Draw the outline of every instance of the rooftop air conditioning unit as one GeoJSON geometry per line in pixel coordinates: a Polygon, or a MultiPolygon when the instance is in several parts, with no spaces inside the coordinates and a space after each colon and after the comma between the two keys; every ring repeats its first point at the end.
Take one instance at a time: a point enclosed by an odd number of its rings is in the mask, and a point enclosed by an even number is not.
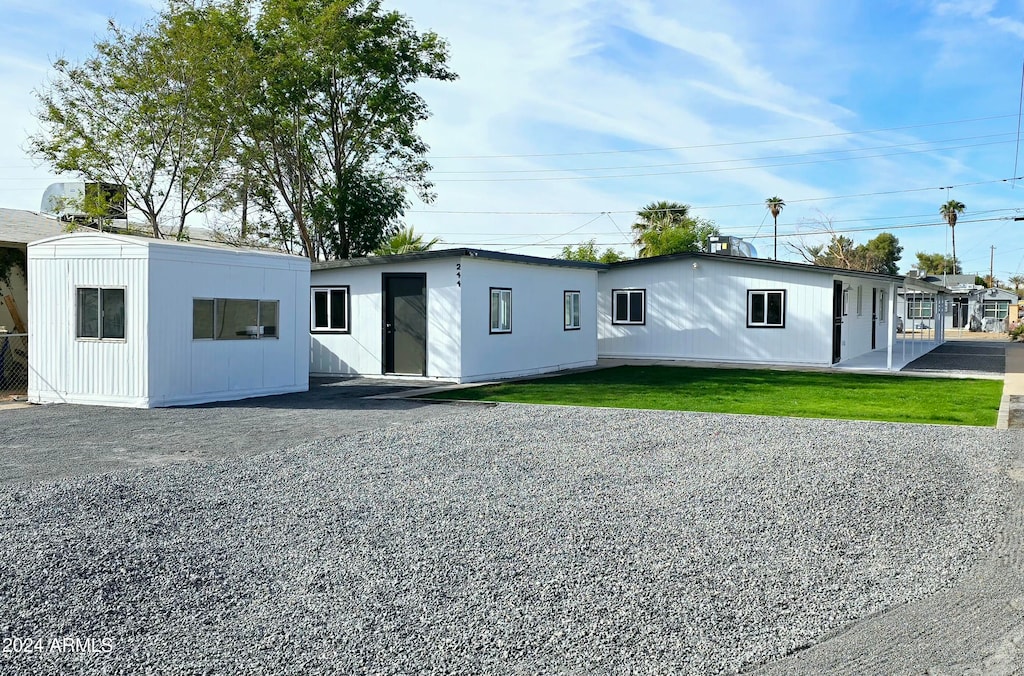
{"type": "Polygon", "coordinates": [[[757,258],[757,253],[755,247],[749,243],[738,237],[728,236],[712,236],[708,238],[707,253],[744,257],[757,258]]]}
{"type": "Polygon", "coordinates": [[[51,184],[44,192],[40,209],[41,213],[53,215],[64,221],[90,221],[99,219],[127,220],[126,190],[125,185],[101,182],[70,181],[51,184]]]}

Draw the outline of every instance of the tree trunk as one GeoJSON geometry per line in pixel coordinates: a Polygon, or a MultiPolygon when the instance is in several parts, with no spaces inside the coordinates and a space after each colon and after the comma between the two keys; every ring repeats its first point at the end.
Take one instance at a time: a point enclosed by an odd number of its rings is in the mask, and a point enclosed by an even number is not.
{"type": "Polygon", "coordinates": [[[774,236],[773,240],[774,246],[773,260],[777,260],[777,215],[773,214],[774,232],[774,236]]]}
{"type": "Polygon", "coordinates": [[[955,226],[951,225],[952,241],[952,253],[953,257],[952,270],[952,274],[957,274],[956,270],[957,266],[956,250],[955,243],[955,226]]]}

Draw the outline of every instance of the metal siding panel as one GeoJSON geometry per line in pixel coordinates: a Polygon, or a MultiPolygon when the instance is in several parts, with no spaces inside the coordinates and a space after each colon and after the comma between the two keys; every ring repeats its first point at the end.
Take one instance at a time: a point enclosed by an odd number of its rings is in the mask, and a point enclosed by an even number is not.
{"type": "Polygon", "coordinates": [[[597,290],[597,272],[593,270],[543,266],[483,259],[463,259],[462,312],[462,378],[465,382],[546,372],[597,363],[597,342],[595,313],[597,290]],[[512,288],[512,332],[507,334],[490,334],[489,291],[491,287],[512,288]],[[581,294],[581,330],[564,331],[564,290],[579,290],[581,294]]]}
{"type": "Polygon", "coordinates": [[[691,359],[789,363],[827,363],[829,317],[825,286],[831,283],[831,275],[793,269],[763,269],[720,261],[701,259],[664,262],[613,269],[600,276],[598,339],[600,356],[691,359]],[[746,328],[746,298],[748,289],[786,289],[786,325],[784,329],[746,328]],[[611,290],[619,288],[643,288],[647,290],[647,321],[644,326],[611,324],[611,290]]]}
{"type": "MultiPolygon", "coordinates": [[[[460,289],[456,266],[465,259],[451,258],[447,259],[411,261],[397,264],[334,268],[312,271],[310,285],[315,286],[350,286],[351,330],[350,334],[320,333],[310,335],[309,373],[318,374],[361,375],[380,375],[382,368],[382,273],[425,273],[427,277],[427,377],[450,380],[459,378],[461,373],[460,353],[461,327],[460,289]]],[[[308,327],[309,288],[305,290],[306,322],[308,327]]]]}
{"type": "MultiPolygon", "coordinates": [[[[80,258],[70,257],[53,261],[65,265],[64,277],[52,281],[50,304],[53,312],[51,326],[53,345],[65,347],[66,362],[62,373],[54,375],[54,388],[69,401],[97,398],[115,403],[142,403],[147,397],[146,334],[147,328],[146,262],[141,259],[80,258]],[[84,286],[123,286],[125,290],[125,341],[98,341],[80,340],[75,337],[76,313],[75,288],[84,286]]],[[[44,275],[53,275],[56,268],[50,268],[44,275]]]]}
{"type": "Polygon", "coordinates": [[[307,309],[295,309],[296,287],[308,290],[308,262],[284,257],[228,251],[207,252],[197,247],[175,247],[174,255],[148,261],[149,252],[171,249],[95,236],[56,239],[30,248],[33,310],[33,369],[36,373],[31,388],[36,400],[143,406],[171,402],[206,401],[271,391],[303,390],[309,385],[305,349],[297,356],[293,354],[308,332],[307,309]],[[279,317],[296,317],[302,324],[287,328],[279,340],[206,344],[202,358],[194,359],[191,335],[191,300],[193,296],[267,298],[269,293],[280,302],[279,317]],[[126,338],[124,342],[82,341],[75,338],[75,286],[124,286],[126,290],[126,338]],[[204,390],[224,395],[204,398],[204,390]],[[207,381],[195,384],[196,374],[207,381]]]}

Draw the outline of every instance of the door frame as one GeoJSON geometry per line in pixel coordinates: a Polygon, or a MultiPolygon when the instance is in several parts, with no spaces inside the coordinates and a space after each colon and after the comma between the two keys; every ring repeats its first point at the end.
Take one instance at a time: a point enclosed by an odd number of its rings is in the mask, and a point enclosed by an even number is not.
{"type": "Polygon", "coordinates": [[[878,316],[877,312],[878,294],[878,289],[872,286],[872,303],[871,326],[871,349],[876,350],[877,324],[877,320],[878,316]]]}
{"type": "Polygon", "coordinates": [[[832,352],[831,363],[835,364],[841,361],[842,349],[842,332],[844,301],[844,285],[843,281],[833,279],[833,286],[832,319],[831,325],[832,343],[832,352]]]}
{"type": "Polygon", "coordinates": [[[428,347],[429,343],[428,334],[429,327],[428,314],[427,274],[423,272],[383,272],[381,276],[381,359],[380,366],[382,375],[417,375],[391,372],[387,371],[388,357],[388,341],[387,326],[389,281],[396,278],[417,279],[421,280],[423,289],[424,313],[424,336],[423,345],[424,349],[423,368],[420,377],[426,377],[428,370],[428,347]]]}

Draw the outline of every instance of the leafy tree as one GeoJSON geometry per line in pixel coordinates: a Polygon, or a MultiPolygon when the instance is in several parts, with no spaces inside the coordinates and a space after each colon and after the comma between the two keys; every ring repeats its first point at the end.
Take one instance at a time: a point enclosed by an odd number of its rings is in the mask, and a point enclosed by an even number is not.
{"type": "Polygon", "coordinates": [[[963,213],[965,209],[965,204],[956,200],[949,200],[940,207],[940,214],[947,223],[951,229],[952,245],[952,259],[955,265],[957,262],[955,240],[955,228],[959,215],[963,213]]]}
{"type": "Polygon", "coordinates": [[[621,253],[611,248],[607,248],[603,253],[598,254],[595,238],[579,245],[578,247],[568,246],[563,247],[562,251],[559,258],[566,260],[588,262],[614,263],[626,259],[621,253]]]}
{"type": "Polygon", "coordinates": [[[423,236],[415,233],[412,226],[400,230],[388,238],[383,245],[377,248],[373,253],[380,256],[401,254],[427,251],[434,247],[440,240],[436,237],[427,242],[424,241],[423,236]]]}
{"type": "Polygon", "coordinates": [[[773,217],[774,229],[774,252],[773,257],[776,261],[778,259],[777,250],[777,220],[778,216],[786,205],[783,199],[777,196],[774,196],[765,200],[765,205],[773,217]]]}
{"type": "Polygon", "coordinates": [[[682,224],[674,225],[648,230],[642,234],[640,240],[641,246],[640,257],[649,257],[688,252],[698,252],[705,249],[710,236],[719,234],[719,230],[713,221],[700,218],[687,218],[682,224]]]}
{"type": "Polygon", "coordinates": [[[642,238],[644,234],[652,230],[657,230],[666,227],[682,225],[688,221],[691,207],[687,204],[663,200],[649,203],[637,213],[637,221],[631,226],[634,233],[634,246],[643,246],[642,238]]]}
{"type": "Polygon", "coordinates": [[[890,233],[883,232],[867,242],[861,247],[859,252],[864,264],[863,270],[893,275],[897,275],[899,271],[898,263],[901,259],[903,249],[897,237],[890,233]]]}
{"type": "Polygon", "coordinates": [[[924,274],[930,275],[953,274],[962,274],[962,270],[959,264],[954,264],[954,258],[939,253],[929,254],[919,251],[916,255],[919,270],[924,274]]]}
{"type": "Polygon", "coordinates": [[[126,30],[109,21],[107,36],[95,44],[95,53],[79,65],[60,58],[53,64],[54,74],[48,87],[35,93],[41,106],[37,113],[42,129],[28,140],[32,151],[60,173],[70,172],[89,182],[124,184],[126,203],[143,214],[155,237],[163,237],[160,227],[161,216],[173,202],[176,213],[176,235],[182,236],[186,217],[209,206],[231,185],[232,177],[227,165],[232,153],[230,142],[233,132],[231,120],[223,115],[218,102],[222,94],[213,87],[225,63],[232,59],[232,45],[221,37],[221,15],[216,9],[193,10],[175,1],[164,14],[137,30],[126,30]]]}
{"type": "Polygon", "coordinates": [[[417,124],[428,117],[428,106],[414,88],[422,79],[453,80],[457,76],[447,67],[447,44],[432,32],[418,33],[405,15],[382,9],[380,0],[263,0],[242,72],[249,94],[238,101],[236,109],[240,118],[246,162],[254,180],[273,185],[296,224],[308,256],[338,258],[363,255],[377,248],[394,230],[407,205],[405,190],[412,189],[424,202],[433,199],[432,185],[425,177],[431,166],[423,157],[428,148],[416,131],[417,124]]]}
{"type": "Polygon", "coordinates": [[[9,289],[11,286],[10,275],[16,268],[24,276],[26,275],[27,265],[25,252],[18,248],[14,247],[0,247],[0,282],[9,289]]]}
{"type": "Polygon", "coordinates": [[[896,237],[890,233],[883,232],[864,244],[857,245],[851,238],[838,234],[834,228],[830,217],[822,214],[817,221],[831,237],[828,243],[811,245],[805,244],[789,245],[807,262],[815,265],[896,275],[903,248],[896,237]]]}
{"type": "Polygon", "coordinates": [[[58,170],[76,173],[88,181],[126,184],[129,205],[142,213],[157,237],[166,211],[175,211],[177,236],[182,236],[187,215],[213,207],[242,210],[243,239],[266,228],[289,249],[294,245],[311,258],[365,255],[394,233],[407,203],[406,189],[426,202],[434,198],[424,157],[427,147],[415,129],[429,111],[415,87],[424,79],[451,80],[446,43],[432,32],[418,33],[404,15],[383,9],[379,0],[171,0],[165,12],[138,31],[125,31],[111,23],[108,37],[96,44],[96,54],[79,66],[57,60],[52,84],[40,94],[42,131],[30,140],[34,151],[58,170]]]}

